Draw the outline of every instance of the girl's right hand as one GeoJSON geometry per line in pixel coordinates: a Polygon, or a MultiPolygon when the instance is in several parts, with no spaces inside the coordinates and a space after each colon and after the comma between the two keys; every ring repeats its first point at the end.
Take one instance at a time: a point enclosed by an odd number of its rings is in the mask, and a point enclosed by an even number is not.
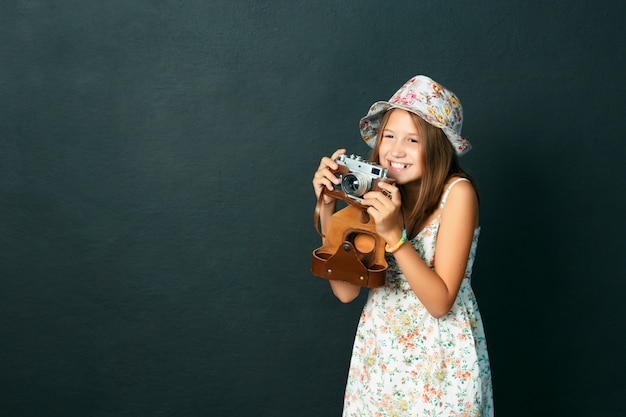
{"type": "MultiPolygon", "coordinates": [[[[314,175],[312,183],[316,196],[318,199],[325,186],[328,191],[333,191],[334,185],[340,184],[341,180],[335,176],[331,170],[337,170],[338,164],[334,161],[340,156],[338,155],[343,154],[347,151],[344,149],[339,149],[333,153],[331,157],[323,157],[317,170],[314,175]]],[[[323,196],[323,203],[327,205],[334,204],[335,198],[326,194],[323,196]]]]}

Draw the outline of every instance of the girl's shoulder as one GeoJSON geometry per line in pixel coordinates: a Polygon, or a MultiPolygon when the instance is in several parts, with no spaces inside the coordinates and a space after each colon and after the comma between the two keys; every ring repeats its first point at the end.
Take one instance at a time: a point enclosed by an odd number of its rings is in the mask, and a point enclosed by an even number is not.
{"type": "Polygon", "coordinates": [[[455,175],[447,179],[444,185],[441,201],[445,200],[446,196],[450,193],[452,189],[461,189],[467,191],[475,191],[474,187],[470,179],[461,176],[455,175]]]}
{"type": "Polygon", "coordinates": [[[478,207],[478,197],[475,189],[471,181],[467,178],[460,176],[453,176],[446,181],[440,204],[440,211],[444,211],[444,207],[450,207],[447,211],[458,214],[471,212],[475,213],[476,218],[475,223],[477,227],[478,223],[477,213],[478,207]],[[449,201],[453,201],[451,208],[450,204],[445,204],[449,201]]]}

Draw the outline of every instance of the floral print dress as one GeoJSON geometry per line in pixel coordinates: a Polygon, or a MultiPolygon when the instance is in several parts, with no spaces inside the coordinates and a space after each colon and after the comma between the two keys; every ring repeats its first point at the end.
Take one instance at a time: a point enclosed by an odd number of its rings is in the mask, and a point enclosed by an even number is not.
{"type": "MultiPolygon", "coordinates": [[[[464,277],[453,307],[447,315],[438,319],[432,317],[413,292],[392,256],[388,256],[389,267],[385,286],[371,290],[359,322],[355,339],[344,400],[343,417],[434,416],[493,416],[493,402],[490,367],[485,336],[475,296],[470,284],[470,278],[480,229],[476,228],[464,277]]],[[[440,205],[439,215],[410,242],[428,265],[434,269],[435,249],[441,213],[450,189],[461,179],[457,179],[447,189],[440,205]]]]}

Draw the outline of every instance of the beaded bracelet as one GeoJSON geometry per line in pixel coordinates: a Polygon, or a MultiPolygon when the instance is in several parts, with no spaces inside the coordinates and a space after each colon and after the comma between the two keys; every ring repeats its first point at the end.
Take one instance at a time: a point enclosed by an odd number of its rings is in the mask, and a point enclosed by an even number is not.
{"type": "Polygon", "coordinates": [[[400,240],[393,246],[389,246],[387,243],[385,246],[385,251],[389,253],[393,253],[397,251],[407,240],[407,236],[405,227],[402,230],[402,236],[400,240]]]}

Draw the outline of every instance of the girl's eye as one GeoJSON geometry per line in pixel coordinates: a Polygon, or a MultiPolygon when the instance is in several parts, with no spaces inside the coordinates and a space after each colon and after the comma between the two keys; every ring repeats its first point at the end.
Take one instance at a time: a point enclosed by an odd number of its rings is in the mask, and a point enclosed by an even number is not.
{"type": "Polygon", "coordinates": [[[409,138],[408,141],[412,143],[419,143],[418,139],[416,138],[409,138]]]}
{"type": "Polygon", "coordinates": [[[394,136],[393,135],[388,133],[384,133],[383,136],[383,138],[386,138],[393,139],[394,136]]]}

